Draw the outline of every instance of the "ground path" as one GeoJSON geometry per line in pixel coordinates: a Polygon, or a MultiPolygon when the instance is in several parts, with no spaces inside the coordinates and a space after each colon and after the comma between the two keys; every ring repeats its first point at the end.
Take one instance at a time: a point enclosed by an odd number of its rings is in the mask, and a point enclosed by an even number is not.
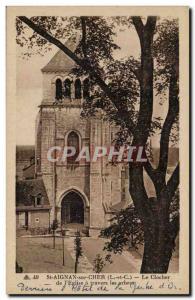
{"type": "MultiPolygon", "coordinates": [[[[52,237],[19,237],[17,240],[17,263],[23,268],[23,272],[28,273],[74,273],[74,268],[75,258],[74,241],[74,237],[66,237],[64,240],[65,266],[62,265],[63,257],[62,248],[63,250],[62,241],[63,241],[61,237],[56,238],[55,249],[53,249],[53,241],[52,237]]],[[[100,254],[104,259],[107,253],[103,249],[106,240],[101,238],[82,237],[82,242],[83,256],[80,258],[79,263],[78,272],[87,273],[93,273],[94,260],[97,254],[100,254]]],[[[125,251],[121,254],[112,254],[113,264],[107,263],[103,270],[104,273],[139,273],[141,262],[141,255],[135,251],[125,251]]],[[[169,271],[173,272],[177,272],[178,266],[178,258],[174,257],[171,262],[169,271]]]]}

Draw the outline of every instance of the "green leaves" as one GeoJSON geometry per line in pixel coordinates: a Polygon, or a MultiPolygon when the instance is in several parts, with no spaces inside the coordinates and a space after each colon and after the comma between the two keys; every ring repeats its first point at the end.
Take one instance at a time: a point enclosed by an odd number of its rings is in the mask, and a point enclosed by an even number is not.
{"type": "Polygon", "coordinates": [[[77,235],[74,241],[75,248],[76,258],[77,260],[81,255],[82,257],[83,250],[82,252],[81,237],[78,235],[77,235]]]}
{"type": "Polygon", "coordinates": [[[94,266],[93,271],[96,273],[101,273],[106,264],[104,260],[101,256],[100,254],[97,254],[93,262],[94,266]]]}
{"type": "MultiPolygon", "coordinates": [[[[138,249],[139,245],[144,243],[144,237],[143,226],[136,210],[132,204],[124,210],[122,210],[111,219],[111,225],[101,231],[100,236],[110,240],[105,243],[104,250],[115,253],[121,254],[123,250],[127,249],[138,249]]],[[[169,212],[169,216],[170,224],[174,219],[178,217],[179,213],[179,191],[177,190],[173,199],[170,206],[169,212]]]]}
{"type": "Polygon", "coordinates": [[[106,250],[112,252],[121,254],[124,248],[126,247],[130,248],[134,248],[136,249],[138,245],[143,243],[143,228],[141,222],[135,209],[133,205],[130,205],[129,207],[124,210],[122,210],[111,220],[112,224],[107,228],[101,231],[100,237],[104,237],[110,239],[110,241],[106,242],[105,245],[104,250],[106,250]]]}
{"type": "Polygon", "coordinates": [[[169,85],[170,77],[173,71],[179,71],[179,28],[178,19],[167,19],[160,22],[159,21],[156,32],[156,37],[153,46],[153,54],[155,61],[155,87],[158,94],[162,93],[169,85]]]}

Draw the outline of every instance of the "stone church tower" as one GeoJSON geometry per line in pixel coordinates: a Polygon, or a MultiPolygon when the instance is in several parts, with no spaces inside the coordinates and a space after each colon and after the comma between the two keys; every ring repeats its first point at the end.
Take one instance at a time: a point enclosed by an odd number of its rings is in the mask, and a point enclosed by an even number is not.
{"type": "MultiPolygon", "coordinates": [[[[57,146],[64,148],[64,146],[75,146],[78,151],[84,146],[105,146],[110,147],[117,129],[101,119],[101,115],[94,118],[84,119],[80,117],[83,99],[90,93],[89,86],[90,86],[88,78],[79,78],[71,74],[71,70],[75,66],[74,62],[61,51],[58,51],[46,66],[42,69],[43,79],[43,97],[40,106],[40,110],[37,118],[36,133],[35,162],[36,177],[42,177],[52,209],[50,215],[50,225],[56,217],[60,224],[67,226],[70,224],[79,224],[89,231],[91,235],[99,232],[100,229],[108,225],[113,212],[126,206],[128,202],[128,169],[122,164],[114,166],[108,162],[107,157],[102,158],[94,162],[81,161],[76,163],[70,158],[65,161],[51,162],[47,159],[47,153],[50,147],[57,146]]],[[[72,44],[66,45],[74,51],[72,44]]]]}

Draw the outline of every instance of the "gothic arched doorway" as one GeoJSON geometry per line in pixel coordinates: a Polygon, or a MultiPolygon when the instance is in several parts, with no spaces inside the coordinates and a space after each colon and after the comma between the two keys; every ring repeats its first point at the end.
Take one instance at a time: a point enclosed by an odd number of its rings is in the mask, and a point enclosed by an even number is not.
{"type": "Polygon", "coordinates": [[[83,200],[79,194],[73,191],[71,191],[64,197],[61,203],[61,222],[63,225],[71,223],[75,223],[84,224],[84,207],[83,200]]]}

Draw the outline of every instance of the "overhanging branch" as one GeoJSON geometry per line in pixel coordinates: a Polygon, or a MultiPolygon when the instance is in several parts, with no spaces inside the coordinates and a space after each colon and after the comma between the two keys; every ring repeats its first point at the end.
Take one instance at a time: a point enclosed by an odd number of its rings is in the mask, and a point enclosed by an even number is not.
{"type": "MultiPolygon", "coordinates": [[[[88,72],[89,75],[93,77],[102,90],[108,97],[112,102],[112,104],[117,108],[115,109],[120,110],[120,103],[116,103],[116,95],[111,91],[109,87],[100,76],[97,71],[88,63],[84,60],[80,59],[77,55],[68,48],[60,41],[54,37],[49,33],[33,22],[33,21],[28,18],[24,16],[19,16],[18,18],[32,29],[42,37],[59,48],[77,64],[84,70],[88,72]]],[[[128,117],[128,111],[127,110],[123,118],[127,119],[128,118],[129,130],[133,133],[135,126],[135,125],[132,120],[128,117]]]]}
{"type": "Polygon", "coordinates": [[[180,168],[179,167],[179,162],[175,169],[173,173],[167,183],[167,187],[166,187],[167,189],[170,201],[171,201],[179,184],[179,172],[180,168]]]}
{"type": "Polygon", "coordinates": [[[146,160],[148,161],[144,163],[144,167],[147,173],[153,182],[157,181],[156,180],[156,171],[152,166],[149,160],[146,160]]]}
{"type": "Polygon", "coordinates": [[[168,161],[169,141],[172,128],[173,125],[179,112],[179,105],[178,88],[177,83],[178,79],[178,75],[174,66],[173,71],[173,73],[170,79],[169,92],[169,109],[164,123],[162,129],[161,133],[160,146],[160,151],[159,160],[158,171],[161,172],[164,179],[165,180],[166,173],[168,161]]]}
{"type": "Polygon", "coordinates": [[[81,41],[83,54],[86,59],[87,55],[86,42],[86,17],[83,17],[82,15],[81,19],[82,35],[82,39],[81,41]]]}
{"type": "Polygon", "coordinates": [[[143,39],[144,26],[142,21],[141,18],[142,17],[137,16],[133,16],[132,19],[134,26],[137,32],[140,39],[141,42],[143,39]]]}

